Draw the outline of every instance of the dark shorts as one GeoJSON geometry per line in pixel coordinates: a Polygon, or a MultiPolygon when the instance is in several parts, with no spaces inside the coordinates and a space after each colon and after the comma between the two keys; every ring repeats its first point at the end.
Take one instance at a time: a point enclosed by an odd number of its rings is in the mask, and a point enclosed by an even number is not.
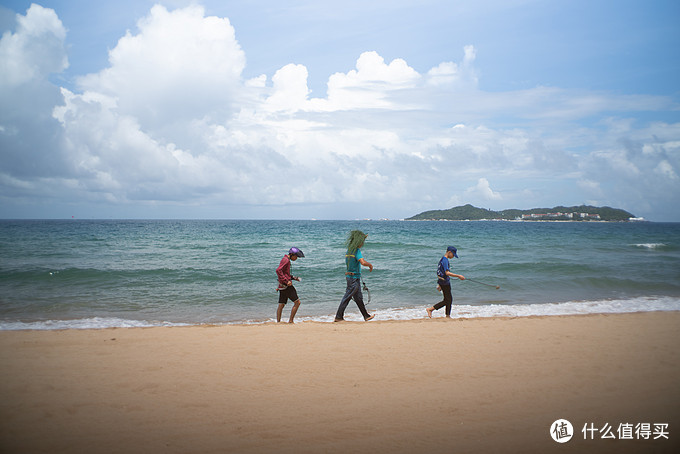
{"type": "Polygon", "coordinates": [[[294,302],[298,300],[299,298],[295,289],[293,285],[279,291],[279,304],[286,304],[289,299],[294,302]]]}

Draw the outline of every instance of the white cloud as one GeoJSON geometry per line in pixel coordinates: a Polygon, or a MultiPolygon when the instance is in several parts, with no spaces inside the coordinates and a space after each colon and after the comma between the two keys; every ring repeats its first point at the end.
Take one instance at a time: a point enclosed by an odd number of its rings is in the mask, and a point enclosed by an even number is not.
{"type": "Polygon", "coordinates": [[[5,32],[0,40],[0,86],[5,88],[12,87],[37,79],[41,79],[54,72],[60,72],[68,67],[68,62],[64,48],[64,41],[66,34],[66,30],[54,11],[33,3],[27,11],[25,16],[17,15],[17,28],[15,33],[5,32]]]}
{"type": "Polygon", "coordinates": [[[476,57],[476,50],[474,46],[469,45],[464,47],[464,57],[462,63],[459,65],[454,62],[441,62],[438,66],[434,67],[427,72],[427,84],[437,86],[446,85],[450,86],[455,84],[462,88],[466,88],[470,90],[477,88],[478,79],[474,65],[476,57]]]}
{"type": "Polygon", "coordinates": [[[99,193],[107,200],[173,200],[182,203],[227,192],[226,200],[230,200],[241,191],[238,186],[247,170],[234,166],[239,162],[227,153],[221,155],[207,152],[203,123],[206,118],[222,122],[236,110],[244,93],[262,86],[266,80],[261,78],[247,83],[241,81],[241,72],[245,64],[245,57],[235,38],[234,30],[226,18],[205,17],[202,7],[192,6],[170,12],[158,5],[152,8],[148,16],[138,22],[139,34],[127,33],[109,53],[110,66],[100,72],[82,77],[78,83],[85,91],[79,94],[63,89],[64,105],[54,108],[54,116],[63,126],[63,151],[83,190],[99,193]]]}
{"type": "Polygon", "coordinates": [[[427,74],[429,76],[428,83],[435,85],[440,85],[454,82],[459,74],[459,70],[457,65],[453,62],[444,62],[435,67],[429,70],[427,74]]]}
{"type": "Polygon", "coordinates": [[[326,217],[350,217],[358,206],[372,211],[374,217],[407,216],[421,210],[474,202],[493,205],[495,209],[531,205],[570,204],[595,199],[614,203],[623,189],[631,201],[652,190],[661,203],[677,198],[680,160],[680,124],[643,124],[628,117],[632,110],[666,109],[673,102],[662,96],[629,96],[541,87],[514,92],[486,93],[478,84],[475,46],[465,46],[460,61],[441,62],[422,74],[398,57],[387,63],[377,51],[359,53],[354,69],[329,75],[327,97],[310,99],[308,67],[290,62],[273,73],[244,80],[245,55],[228,18],[208,17],[199,5],[170,11],[157,5],[109,51],[109,67],[79,78],[77,90],[60,89],[48,82],[49,73],[65,69],[64,29],[54,11],[33,5],[21,20],[16,33],[3,35],[0,48],[13,64],[0,68],[0,93],[5,107],[0,106],[0,134],[3,162],[0,172],[0,185],[7,194],[67,193],[70,198],[119,204],[168,202],[182,205],[278,207],[293,204],[306,207],[309,217],[318,206],[326,206],[326,217]],[[585,117],[604,117],[595,125],[583,125],[585,117]],[[489,179],[504,192],[493,191],[489,179]],[[351,207],[336,214],[335,206],[351,207]],[[49,59],[40,59],[48,48],[49,59]]]}
{"type": "Polygon", "coordinates": [[[289,64],[278,70],[272,78],[273,86],[273,92],[264,103],[267,110],[280,111],[297,111],[305,108],[309,91],[307,84],[307,68],[302,65],[289,64]]]}
{"type": "Polygon", "coordinates": [[[501,200],[502,198],[501,194],[493,191],[490,186],[489,181],[485,178],[479,178],[477,185],[469,188],[465,190],[466,195],[487,201],[492,200],[501,200]]]}
{"type": "Polygon", "coordinates": [[[331,75],[328,81],[328,94],[327,103],[322,104],[329,110],[374,109],[399,108],[389,97],[390,93],[399,90],[414,88],[422,77],[402,59],[396,59],[387,64],[377,52],[372,51],[362,53],[356,63],[356,70],[351,70],[346,73],[338,73],[331,75]]]}
{"type": "Polygon", "coordinates": [[[251,79],[250,79],[245,82],[245,86],[247,87],[260,88],[264,88],[266,85],[267,80],[267,76],[263,74],[259,76],[251,79]]]}
{"type": "Polygon", "coordinates": [[[227,18],[205,17],[203,8],[196,5],[171,11],[160,5],[155,5],[147,16],[138,22],[139,33],[133,35],[129,30],[109,53],[110,66],[100,72],[81,77],[78,84],[83,90],[99,92],[117,98],[120,113],[135,116],[144,128],[161,128],[164,124],[232,110],[242,85],[240,79],[245,63],[245,56],[235,37],[235,32],[227,18]]]}
{"type": "Polygon", "coordinates": [[[655,172],[663,176],[672,180],[677,180],[678,176],[671,164],[668,161],[664,160],[659,163],[655,169],[655,172]]]}
{"type": "MultiPolygon", "coordinates": [[[[7,182],[64,173],[64,164],[61,153],[55,145],[61,132],[58,123],[51,118],[51,111],[61,98],[59,89],[48,82],[50,74],[62,71],[69,66],[64,42],[66,30],[53,10],[33,4],[24,15],[16,14],[16,32],[5,32],[0,40],[0,172],[4,174],[7,182]]],[[[14,194],[14,188],[33,188],[33,184],[11,186],[7,194],[14,194]]]]}

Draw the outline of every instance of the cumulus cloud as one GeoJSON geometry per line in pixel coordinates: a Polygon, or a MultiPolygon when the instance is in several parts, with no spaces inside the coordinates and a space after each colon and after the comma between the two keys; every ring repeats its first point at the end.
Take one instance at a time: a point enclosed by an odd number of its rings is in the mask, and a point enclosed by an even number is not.
{"type": "Polygon", "coordinates": [[[33,4],[25,16],[19,15],[16,33],[5,33],[0,42],[1,57],[12,64],[0,66],[0,136],[3,162],[0,171],[2,193],[51,197],[62,192],[71,200],[85,200],[119,206],[161,203],[196,206],[268,207],[257,215],[265,218],[273,207],[305,207],[297,216],[354,217],[360,207],[378,216],[407,216],[421,210],[477,201],[496,208],[525,207],[530,194],[533,205],[567,204],[596,199],[615,206],[623,187],[629,200],[639,201],[650,189],[662,204],[679,192],[680,125],[661,123],[643,125],[614,116],[611,112],[666,108],[673,103],[663,96],[624,96],[541,87],[516,92],[490,93],[481,90],[475,65],[477,49],[466,45],[459,61],[442,62],[421,74],[400,57],[387,62],[377,51],[359,53],[353,68],[329,76],[326,97],[310,98],[307,66],[290,62],[274,72],[245,80],[242,75],[247,61],[229,19],[207,16],[200,5],[171,10],[156,4],[109,52],[108,67],[79,78],[75,90],[51,85],[48,75],[66,69],[65,30],[54,11],[33,4]],[[555,193],[546,190],[559,179],[569,198],[556,200],[555,193]],[[582,126],[581,119],[604,114],[608,116],[593,127],[582,126]],[[493,191],[489,179],[504,192],[493,191]],[[664,189],[654,188],[661,180],[664,189]]]}
{"type": "Polygon", "coordinates": [[[302,65],[289,64],[278,70],[272,78],[273,85],[272,94],[265,100],[265,106],[267,110],[280,111],[295,111],[304,109],[308,101],[307,98],[310,91],[307,85],[308,72],[306,67],[302,65]]]}
{"type": "Polygon", "coordinates": [[[469,45],[464,47],[464,57],[462,63],[459,65],[454,62],[443,62],[429,70],[427,73],[428,78],[427,83],[433,85],[451,85],[455,83],[463,84],[469,88],[475,88],[478,81],[476,72],[474,66],[474,62],[476,58],[476,50],[474,46],[469,45]]]}
{"type": "Polygon", "coordinates": [[[476,185],[467,189],[466,189],[465,193],[469,196],[477,198],[483,200],[487,201],[492,200],[501,200],[502,198],[501,194],[493,191],[490,186],[489,181],[485,178],[479,178],[479,179],[476,185]]]}
{"type": "Polygon", "coordinates": [[[204,9],[197,5],[171,11],[160,5],[155,5],[149,14],[137,23],[138,33],[127,32],[109,53],[109,67],[97,73],[81,77],[78,84],[83,91],[93,91],[116,98],[120,114],[135,116],[144,128],[155,129],[167,124],[232,110],[242,84],[240,79],[245,63],[245,56],[236,39],[234,29],[227,18],[205,17],[204,9]]]}
{"type": "Polygon", "coordinates": [[[51,116],[51,111],[60,101],[60,90],[48,82],[48,75],[62,71],[69,66],[64,41],[67,31],[53,10],[33,4],[24,15],[18,14],[16,18],[17,24],[15,33],[5,32],[0,39],[0,112],[0,151],[2,158],[0,172],[8,183],[7,194],[23,193],[25,189],[34,186],[21,179],[63,174],[64,163],[58,148],[53,146],[61,132],[58,124],[51,116]]]}
{"type": "Polygon", "coordinates": [[[17,15],[17,28],[15,33],[5,32],[0,41],[0,61],[4,62],[0,68],[0,84],[3,88],[14,87],[36,80],[40,80],[50,73],[60,72],[68,67],[68,62],[64,48],[64,40],[66,36],[66,30],[54,11],[33,3],[27,11],[25,16],[17,15]]]}
{"type": "Polygon", "coordinates": [[[415,87],[422,77],[402,59],[396,59],[387,64],[381,56],[375,51],[361,53],[356,63],[356,69],[345,73],[337,73],[330,76],[328,83],[328,97],[325,103],[326,108],[330,110],[371,109],[401,108],[390,99],[389,95],[396,91],[415,87]]]}

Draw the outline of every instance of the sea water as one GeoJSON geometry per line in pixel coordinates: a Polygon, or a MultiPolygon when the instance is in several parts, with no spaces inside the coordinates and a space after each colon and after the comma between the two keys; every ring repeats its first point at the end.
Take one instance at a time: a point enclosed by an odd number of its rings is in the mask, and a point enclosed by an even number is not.
{"type": "MultiPolygon", "coordinates": [[[[274,320],[278,299],[275,269],[290,246],[301,248],[306,256],[292,263],[292,273],[303,280],[295,285],[302,302],[296,321],[331,321],[345,290],[344,240],[351,229],[360,229],[369,235],[362,254],[375,267],[371,273],[364,269],[363,279],[370,292],[369,312],[376,314],[376,320],[414,319],[426,317],[425,309],[442,299],[436,288],[437,263],[449,245],[457,246],[459,258],[451,260],[452,271],[477,281],[452,279],[453,317],[523,316],[680,310],[680,223],[537,222],[347,221],[151,220],[0,220],[0,329],[46,329],[263,323],[274,320]]],[[[346,313],[347,320],[362,320],[355,305],[351,302],[346,313]]],[[[282,317],[287,320],[290,303],[282,317]]],[[[442,308],[434,317],[444,316],[442,308]]]]}

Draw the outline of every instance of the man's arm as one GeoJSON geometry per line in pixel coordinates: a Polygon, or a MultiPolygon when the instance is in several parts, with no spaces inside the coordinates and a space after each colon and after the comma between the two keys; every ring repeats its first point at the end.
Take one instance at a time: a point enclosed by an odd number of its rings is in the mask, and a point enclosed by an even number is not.
{"type": "Polygon", "coordinates": [[[369,272],[371,272],[373,268],[373,265],[362,258],[358,259],[359,263],[364,266],[369,268],[369,272]]]}
{"type": "Polygon", "coordinates": [[[289,264],[291,262],[284,257],[281,261],[279,266],[276,270],[276,272],[279,282],[288,286],[292,285],[289,264]]]}

